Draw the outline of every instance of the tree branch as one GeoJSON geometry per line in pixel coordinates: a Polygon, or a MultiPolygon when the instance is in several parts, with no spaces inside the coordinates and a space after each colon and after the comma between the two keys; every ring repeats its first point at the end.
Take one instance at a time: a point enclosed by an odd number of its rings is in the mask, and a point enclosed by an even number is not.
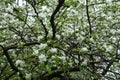
{"type": "Polygon", "coordinates": [[[56,8],[52,14],[50,20],[51,25],[52,29],[52,33],[53,33],[52,39],[54,39],[56,35],[56,28],[54,20],[55,22],[55,16],[60,9],[64,3],[65,0],[58,0],[58,6],[57,4],[56,8]]]}
{"type": "Polygon", "coordinates": [[[86,10],[87,18],[89,25],[89,32],[91,38],[92,31],[92,27],[90,19],[89,11],[88,0],[86,0],[86,10]]]}
{"type": "MultiPolygon", "coordinates": [[[[38,80],[39,79],[46,80],[50,80],[56,77],[61,78],[62,78],[61,74],[65,72],[61,70],[59,71],[54,71],[53,73],[42,76],[41,75],[36,78],[38,80]]],[[[81,69],[79,67],[75,67],[73,68],[69,68],[68,71],[70,72],[79,71],[81,69]]]]}
{"type": "Polygon", "coordinates": [[[105,74],[106,74],[113,63],[113,61],[109,62],[109,63],[106,68],[106,69],[103,70],[102,75],[105,76],[105,74]]]}
{"type": "Polygon", "coordinates": [[[10,66],[15,72],[19,72],[19,75],[22,80],[26,80],[23,76],[23,75],[19,69],[15,66],[11,58],[10,57],[9,53],[8,55],[8,51],[5,47],[4,48],[1,44],[0,47],[2,47],[4,55],[6,56],[7,60],[10,65],[10,66]]]}
{"type": "MultiPolygon", "coordinates": [[[[22,45],[24,46],[21,47],[28,46],[37,44],[41,44],[37,41],[33,41],[35,42],[28,42],[22,45]]],[[[12,45],[5,47],[6,50],[15,49],[19,47],[20,46],[15,44],[13,45],[12,45]]]]}
{"type": "Polygon", "coordinates": [[[45,25],[42,20],[43,19],[40,19],[38,14],[39,14],[36,9],[35,6],[36,5],[31,4],[31,5],[33,8],[36,14],[38,19],[43,27],[43,28],[45,32],[45,39],[47,42],[48,31],[45,25]]]}

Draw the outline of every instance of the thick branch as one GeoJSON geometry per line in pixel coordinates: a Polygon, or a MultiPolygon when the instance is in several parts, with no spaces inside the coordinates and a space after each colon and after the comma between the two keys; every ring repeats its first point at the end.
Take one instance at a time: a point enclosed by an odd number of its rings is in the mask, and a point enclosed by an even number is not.
{"type": "Polygon", "coordinates": [[[8,50],[6,50],[6,48],[1,45],[0,46],[1,47],[2,47],[4,55],[6,56],[7,60],[10,65],[10,66],[15,72],[19,72],[19,75],[22,80],[26,80],[23,76],[23,75],[19,70],[14,64],[11,58],[10,57],[9,53],[8,55],[8,50]]]}
{"type": "MultiPolygon", "coordinates": [[[[24,46],[21,47],[28,46],[37,44],[41,44],[37,41],[33,41],[35,42],[28,42],[22,45],[24,46]]],[[[6,50],[15,49],[19,47],[19,45],[15,45],[17,44],[13,45],[12,45],[5,47],[6,50]]]]}
{"type": "MultiPolygon", "coordinates": [[[[42,80],[50,80],[56,77],[61,78],[62,77],[61,74],[65,72],[61,70],[62,71],[54,71],[54,72],[50,74],[45,76],[46,75],[42,76],[39,76],[35,79],[41,79],[42,77],[42,80]]],[[[79,71],[81,69],[78,67],[74,67],[76,68],[69,68],[68,71],[70,72],[79,71]]]]}
{"type": "Polygon", "coordinates": [[[60,9],[64,3],[65,0],[59,0],[58,6],[57,4],[55,11],[54,9],[54,11],[51,16],[50,21],[52,28],[52,32],[53,34],[52,39],[54,39],[56,34],[56,28],[54,20],[55,22],[55,16],[60,9]]]}

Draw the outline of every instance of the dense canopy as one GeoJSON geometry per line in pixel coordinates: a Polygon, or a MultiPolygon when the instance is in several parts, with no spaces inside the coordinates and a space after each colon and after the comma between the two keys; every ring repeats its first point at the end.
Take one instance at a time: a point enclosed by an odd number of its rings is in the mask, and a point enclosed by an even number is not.
{"type": "Polygon", "coordinates": [[[0,79],[3,80],[119,80],[120,78],[120,0],[0,0],[0,79]]]}

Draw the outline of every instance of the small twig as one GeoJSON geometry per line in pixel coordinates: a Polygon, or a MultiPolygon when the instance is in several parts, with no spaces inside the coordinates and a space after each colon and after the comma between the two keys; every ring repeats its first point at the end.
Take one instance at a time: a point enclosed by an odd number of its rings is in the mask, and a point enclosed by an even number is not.
{"type": "Polygon", "coordinates": [[[89,30],[90,36],[91,38],[92,31],[92,27],[90,19],[89,11],[88,0],[86,0],[86,10],[87,18],[89,25],[89,30]]]}
{"type": "Polygon", "coordinates": [[[106,69],[103,70],[102,75],[105,76],[105,74],[106,74],[113,63],[113,61],[109,62],[109,63],[106,68],[106,69]]]}
{"type": "Polygon", "coordinates": [[[3,80],[10,80],[8,79],[12,77],[12,76],[16,74],[16,72],[14,72],[9,75],[10,76],[5,77],[5,79],[3,80]]]}
{"type": "Polygon", "coordinates": [[[0,77],[1,76],[3,72],[4,72],[8,65],[9,64],[5,64],[5,66],[1,69],[0,73],[0,77]]]}

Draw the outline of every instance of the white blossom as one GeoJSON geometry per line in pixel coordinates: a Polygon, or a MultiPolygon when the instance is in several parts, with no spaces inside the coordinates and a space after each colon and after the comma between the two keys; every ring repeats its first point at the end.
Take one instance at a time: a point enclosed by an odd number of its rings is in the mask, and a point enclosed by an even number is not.
{"type": "Polygon", "coordinates": [[[42,11],[43,11],[47,10],[47,6],[42,6],[42,11]]]}
{"type": "Polygon", "coordinates": [[[45,49],[47,46],[47,44],[45,44],[41,43],[39,46],[40,49],[45,49]]]}
{"type": "Polygon", "coordinates": [[[88,51],[87,47],[84,47],[80,50],[84,51],[88,51]]]}
{"type": "Polygon", "coordinates": [[[38,55],[39,51],[38,50],[34,50],[33,54],[36,55],[38,55]]]}
{"type": "Polygon", "coordinates": [[[80,62],[76,59],[75,58],[75,63],[79,63],[80,62]]]}
{"type": "Polygon", "coordinates": [[[85,35],[85,32],[81,31],[81,34],[84,35],[85,35]]]}
{"type": "Polygon", "coordinates": [[[23,5],[23,1],[21,0],[17,0],[19,1],[18,4],[19,6],[23,6],[22,3],[23,5]]]}
{"type": "Polygon", "coordinates": [[[64,61],[66,58],[65,56],[58,57],[60,58],[60,59],[64,61]]]}
{"type": "Polygon", "coordinates": [[[112,38],[112,42],[114,42],[114,44],[117,40],[118,39],[114,37],[110,37],[112,38]]]}
{"type": "Polygon", "coordinates": [[[55,53],[57,53],[57,49],[56,48],[52,48],[51,47],[50,52],[55,53]]]}
{"type": "Polygon", "coordinates": [[[108,12],[108,16],[112,16],[114,14],[112,12],[108,12]]]}
{"type": "Polygon", "coordinates": [[[78,38],[77,36],[77,40],[79,41],[83,41],[84,39],[84,38],[81,34],[78,38]]]}
{"type": "Polygon", "coordinates": [[[116,30],[112,29],[111,28],[110,33],[115,34],[116,32],[116,30]]]}
{"type": "Polygon", "coordinates": [[[104,44],[103,46],[106,50],[107,51],[111,51],[113,48],[113,46],[111,45],[104,44]]]}
{"type": "Polygon", "coordinates": [[[120,48],[118,51],[118,54],[120,54],[120,48]]]}
{"type": "Polygon", "coordinates": [[[16,62],[16,66],[24,67],[25,66],[25,62],[21,60],[17,60],[16,62]]]}
{"type": "Polygon", "coordinates": [[[0,64],[2,68],[4,65],[4,63],[2,63],[0,64]]]}
{"type": "Polygon", "coordinates": [[[14,33],[13,38],[16,38],[18,36],[15,34],[14,33]]]}
{"type": "Polygon", "coordinates": [[[39,42],[42,38],[43,40],[43,36],[38,36],[38,40],[39,42]]]}
{"type": "Polygon", "coordinates": [[[108,46],[108,49],[111,50],[113,49],[113,46],[109,45],[111,46],[108,46]]]}
{"type": "Polygon", "coordinates": [[[9,4],[8,3],[8,7],[4,10],[12,12],[13,10],[11,5],[9,4]]]}
{"type": "Polygon", "coordinates": [[[104,17],[107,15],[105,13],[101,13],[101,16],[104,17]]]}
{"type": "Polygon", "coordinates": [[[42,54],[39,56],[38,57],[40,61],[38,62],[42,62],[47,60],[45,55],[43,54],[42,54]]]}
{"type": "Polygon", "coordinates": [[[62,31],[61,35],[65,35],[64,31],[63,33],[62,31]]]}
{"type": "Polygon", "coordinates": [[[27,79],[31,77],[32,74],[30,73],[26,73],[25,79],[26,77],[27,79]]]}
{"type": "Polygon", "coordinates": [[[40,17],[45,18],[46,18],[46,13],[41,12],[39,15],[40,17]]]}
{"type": "Polygon", "coordinates": [[[120,29],[119,29],[115,32],[120,33],[120,29]]]}
{"type": "Polygon", "coordinates": [[[112,0],[106,0],[106,4],[107,3],[111,5],[112,4],[112,0]]]}
{"type": "Polygon", "coordinates": [[[89,41],[94,42],[94,39],[92,38],[89,39],[91,40],[89,41]]]}
{"type": "Polygon", "coordinates": [[[87,65],[87,59],[85,59],[82,63],[82,65],[87,65]]]}
{"type": "Polygon", "coordinates": [[[60,39],[60,35],[56,35],[56,38],[59,39],[60,39]]]}
{"type": "Polygon", "coordinates": [[[84,0],[84,5],[87,5],[86,2],[87,4],[86,0],[84,0]]]}

